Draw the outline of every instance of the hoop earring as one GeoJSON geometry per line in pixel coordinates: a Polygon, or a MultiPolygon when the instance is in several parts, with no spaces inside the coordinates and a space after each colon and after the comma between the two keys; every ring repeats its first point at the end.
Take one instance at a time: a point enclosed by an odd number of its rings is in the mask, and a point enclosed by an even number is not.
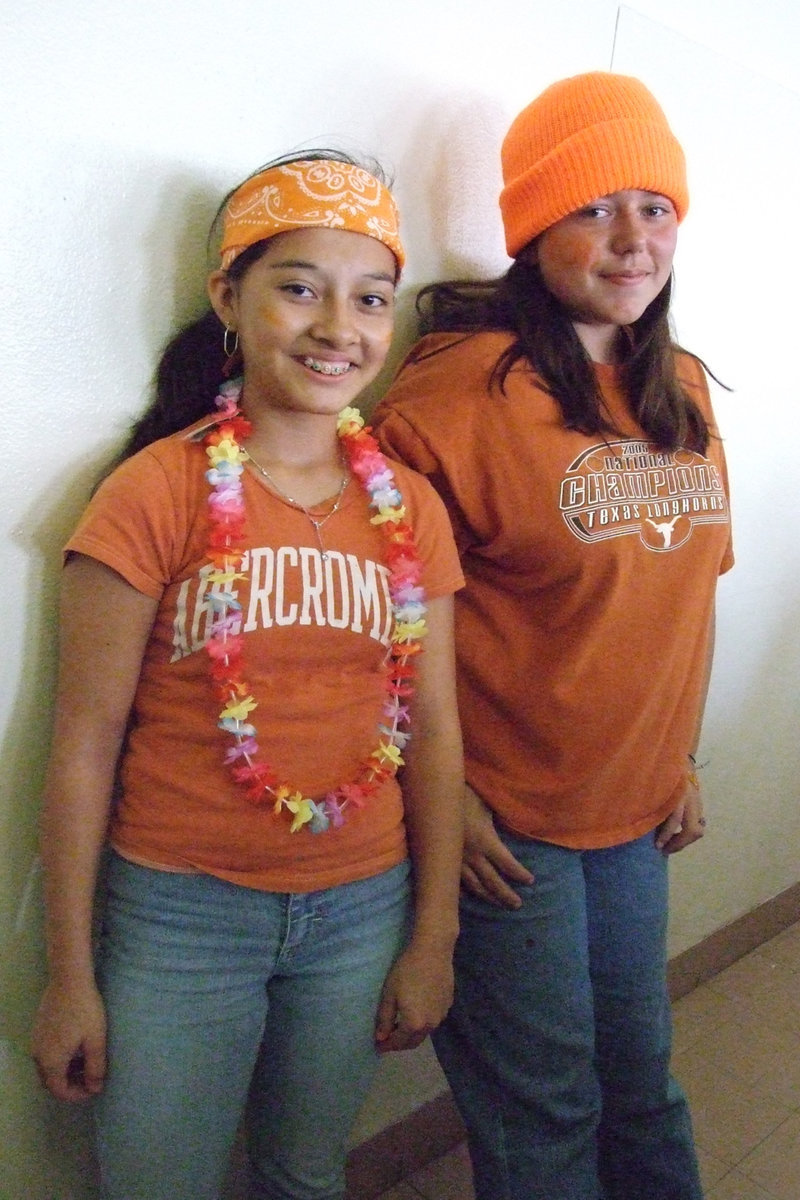
{"type": "Polygon", "coordinates": [[[223,349],[227,359],[231,359],[236,353],[239,346],[239,338],[237,330],[233,330],[227,325],[224,330],[223,343],[223,349]],[[229,336],[232,332],[234,336],[234,340],[232,348],[229,345],[229,336]]]}

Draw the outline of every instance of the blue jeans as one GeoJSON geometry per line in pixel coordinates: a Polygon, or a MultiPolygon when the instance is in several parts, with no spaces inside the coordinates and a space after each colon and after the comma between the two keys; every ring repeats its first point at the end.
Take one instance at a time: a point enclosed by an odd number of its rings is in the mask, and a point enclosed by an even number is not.
{"type": "Polygon", "coordinates": [[[384,978],[406,939],[410,877],[407,863],[375,877],[307,895],[257,892],[203,875],[184,875],[145,869],[113,855],[108,882],[108,898],[97,972],[109,1019],[109,1072],[106,1088],[95,1104],[103,1200],[217,1200],[240,1118],[247,1108],[248,1151],[252,1169],[252,1196],[262,1200],[342,1200],[347,1137],[370,1084],[377,1061],[373,1038],[376,1011],[384,978]]]}
{"type": "Polygon", "coordinates": [[[467,1127],[478,1200],[698,1200],[702,1196],[686,1100],[669,1073],[671,1022],[666,979],[667,864],[650,835],[614,848],[581,852],[501,833],[511,852],[536,876],[533,884],[519,889],[524,904],[519,911],[501,910],[471,896],[464,896],[456,955],[456,1001],[448,1017],[434,1036],[435,1047],[467,1127]]]}

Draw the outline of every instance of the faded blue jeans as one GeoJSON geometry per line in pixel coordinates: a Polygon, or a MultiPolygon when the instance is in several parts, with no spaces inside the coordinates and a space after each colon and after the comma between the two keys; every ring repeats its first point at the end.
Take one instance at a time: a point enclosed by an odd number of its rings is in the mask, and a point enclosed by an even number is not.
{"type": "Polygon", "coordinates": [[[477,1200],[700,1200],[702,1195],[686,1100],[669,1073],[671,1022],[666,982],[667,864],[650,834],[631,843],[603,850],[576,851],[499,832],[508,848],[536,876],[533,885],[518,888],[524,904],[519,911],[499,909],[468,895],[462,900],[461,932],[456,951],[456,1003],[434,1038],[435,1047],[468,1129],[477,1200]]]}
{"type": "Polygon", "coordinates": [[[173,874],[136,866],[114,855],[111,861],[98,975],[109,1017],[109,1073],[105,1091],[96,1103],[97,1140],[104,1200],[217,1200],[240,1118],[246,1107],[254,1200],[342,1200],[347,1138],[378,1063],[373,1039],[376,1010],[385,977],[407,934],[409,888],[407,863],[372,878],[309,894],[262,893],[202,875],[173,874]]]}

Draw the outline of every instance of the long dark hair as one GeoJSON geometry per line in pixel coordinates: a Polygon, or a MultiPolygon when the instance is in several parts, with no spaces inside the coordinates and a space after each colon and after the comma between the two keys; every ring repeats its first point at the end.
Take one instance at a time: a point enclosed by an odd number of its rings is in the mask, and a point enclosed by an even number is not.
{"type": "MultiPolygon", "coordinates": [[[[225,328],[212,308],[177,332],[167,344],[161,356],[155,374],[153,399],[144,413],[134,424],[116,460],[114,466],[156,440],[178,431],[214,411],[214,401],[225,374],[233,366],[224,347],[225,328]]],[[[374,159],[357,159],[339,150],[317,148],[291,153],[265,163],[234,187],[221,202],[210,227],[207,243],[209,254],[218,238],[225,206],[232,195],[249,179],[267,169],[299,161],[337,161],[364,168],[380,182],[388,186],[384,170],[374,159]]],[[[231,281],[241,280],[248,270],[264,253],[268,243],[266,239],[251,245],[237,257],[226,272],[231,281]]]]}
{"type": "MultiPolygon", "coordinates": [[[[510,370],[521,361],[527,361],[559,405],[566,427],[588,434],[620,432],[611,425],[590,359],[577,334],[566,308],[547,288],[537,265],[523,257],[516,259],[505,274],[491,281],[475,282],[454,280],[427,285],[417,297],[421,333],[445,331],[472,334],[481,331],[506,331],[515,338],[501,355],[492,373],[492,382],[502,389],[510,370]]],[[[671,279],[638,320],[627,327],[621,378],[633,415],[650,438],[664,451],[684,446],[705,453],[711,434],[699,407],[677,377],[676,362],[677,343],[673,340],[669,319],[672,284],[671,279]]]]}

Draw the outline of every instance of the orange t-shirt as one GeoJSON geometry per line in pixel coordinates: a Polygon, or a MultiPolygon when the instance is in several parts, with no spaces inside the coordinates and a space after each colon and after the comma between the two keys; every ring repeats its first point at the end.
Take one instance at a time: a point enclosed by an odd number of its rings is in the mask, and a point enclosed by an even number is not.
{"type": "MultiPolygon", "coordinates": [[[[181,433],[155,443],[121,465],[98,489],[66,549],[103,561],[140,592],[160,601],[134,700],[131,728],[121,767],[122,794],[112,817],[110,841],[124,855],[170,868],[199,870],[255,889],[305,892],[376,874],[400,862],[406,854],[401,795],[396,780],[389,780],[360,810],[349,807],[342,827],[315,836],[306,828],[291,835],[286,815],[250,805],[222,762],[232,740],[216,726],[220,705],[213,692],[205,646],[210,626],[206,460],[204,448],[181,433]]],[[[383,664],[392,622],[382,533],[369,522],[368,496],[354,479],[349,482],[338,511],[324,524],[325,561],[306,515],[274,495],[246,470],[244,475],[248,584],[239,584],[246,678],[259,705],[250,718],[257,729],[261,760],[271,763],[281,779],[314,798],[355,777],[377,743],[384,688],[383,664]]],[[[414,528],[427,596],[433,598],[452,593],[464,583],[446,512],[427,480],[400,466],[395,476],[414,528]]]]}
{"type": "MultiPolygon", "coordinates": [[[[508,827],[522,834],[573,848],[594,848],[621,843],[651,830],[671,811],[686,778],[686,760],[699,710],[717,575],[732,564],[726,472],[720,439],[713,435],[706,457],[694,452],[661,453],[649,442],[628,411],[614,367],[595,368],[612,421],[626,433],[588,436],[565,428],[560,411],[526,363],[519,363],[506,378],[505,393],[488,385],[492,369],[510,340],[506,333],[436,334],[415,346],[372,421],[386,452],[427,475],[448,506],[468,586],[455,598],[460,701],[469,782],[508,827]]],[[[681,355],[679,373],[714,428],[704,373],[695,359],[681,355]]]]}

